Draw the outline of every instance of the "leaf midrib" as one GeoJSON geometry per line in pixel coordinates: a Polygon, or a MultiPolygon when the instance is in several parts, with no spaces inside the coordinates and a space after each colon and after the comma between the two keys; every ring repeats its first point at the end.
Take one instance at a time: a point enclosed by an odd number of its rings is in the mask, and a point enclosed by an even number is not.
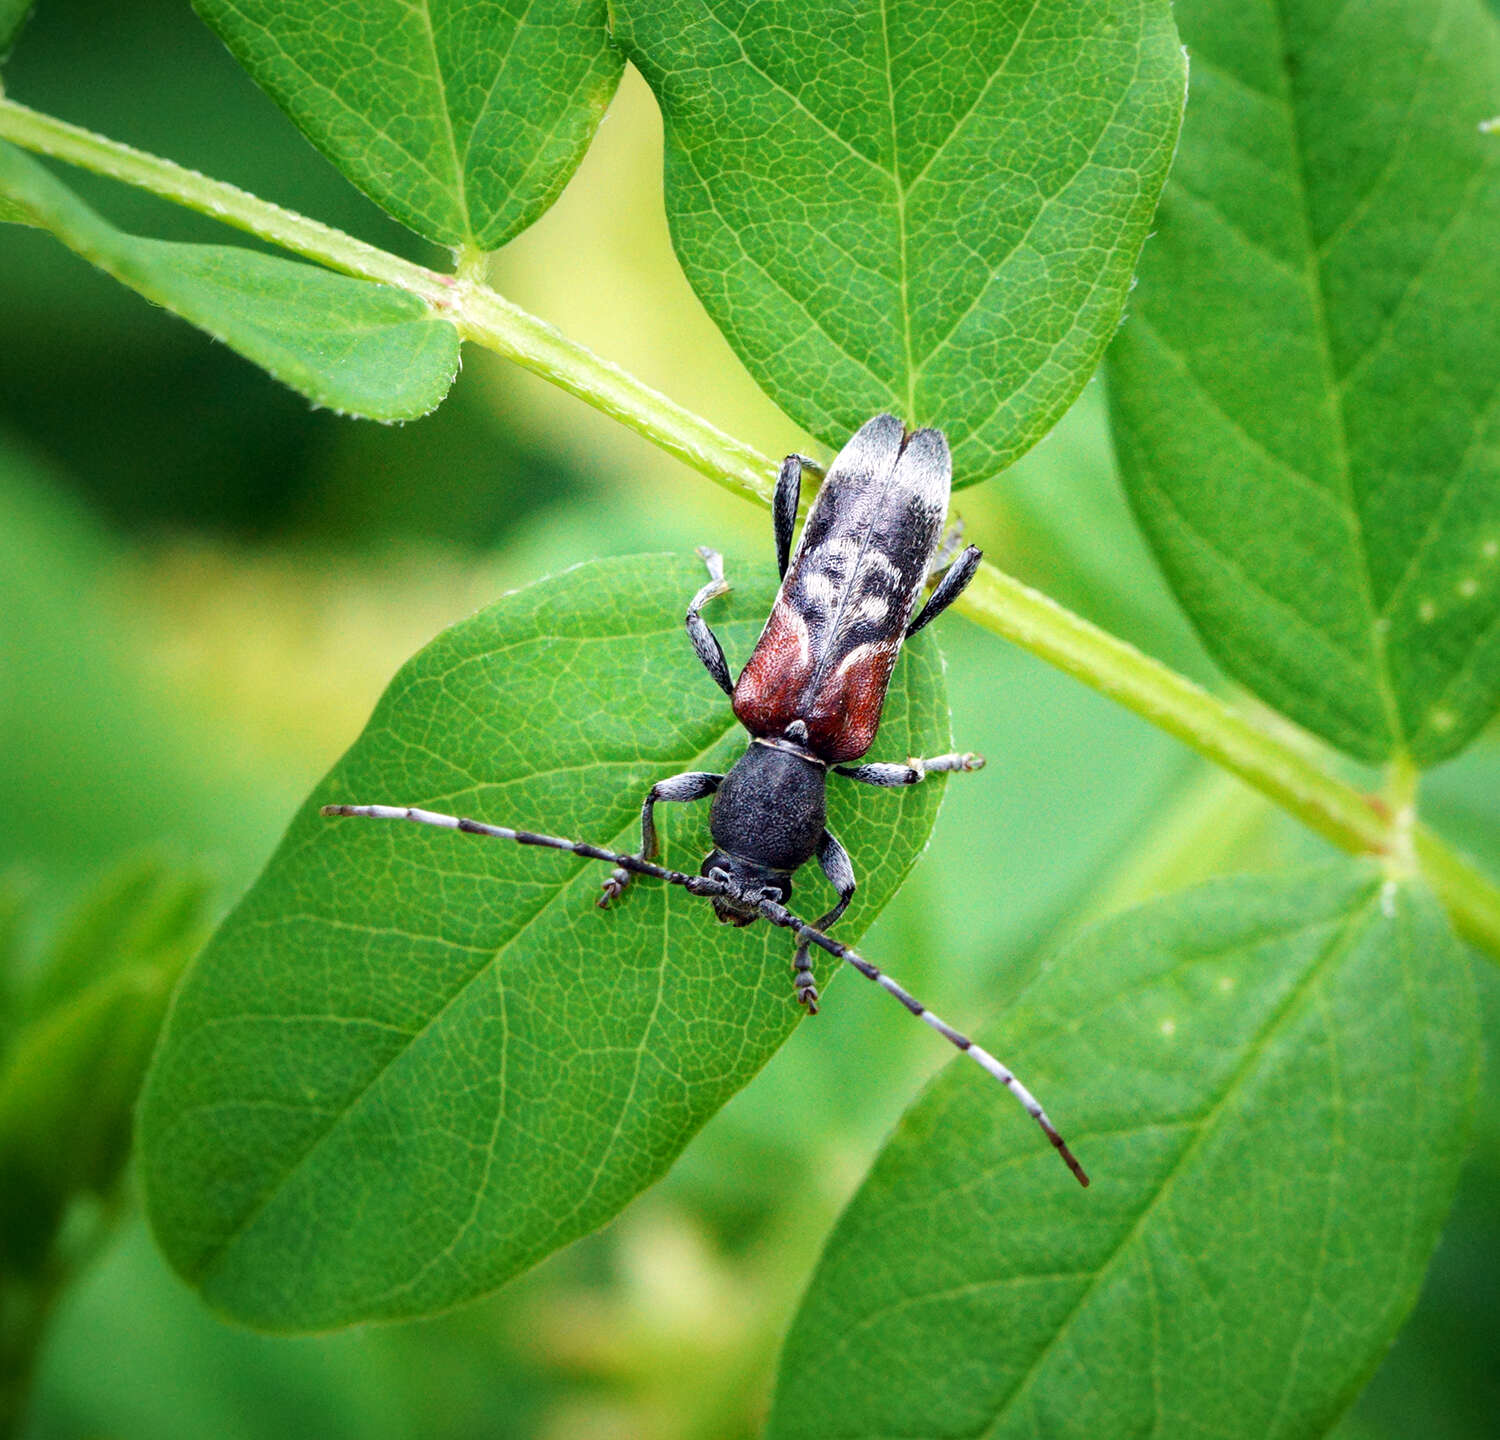
{"type": "Polygon", "coordinates": [[[469,244],[475,244],[472,221],[467,199],[465,164],[460,157],[452,111],[448,100],[446,79],[438,51],[430,0],[414,0],[412,7],[421,18],[432,60],[433,74],[437,84],[439,102],[457,189],[456,197],[462,221],[464,241],[469,244]]]}
{"type": "Polygon", "coordinates": [[[1394,756],[1406,753],[1408,741],[1392,681],[1385,628],[1379,623],[1382,612],[1376,601],[1364,518],[1355,494],[1342,389],[1334,365],[1329,319],[1329,304],[1323,262],[1313,229],[1306,148],[1301,129],[1295,71],[1285,63],[1290,54],[1285,0],[1267,0],[1267,9],[1273,23],[1281,62],[1279,72],[1285,85],[1284,103],[1297,211],[1302,231],[1308,290],[1312,305],[1319,363],[1332,424],[1336,469],[1345,497],[1357,562],[1355,577],[1364,603],[1377,692],[1394,756]]]}

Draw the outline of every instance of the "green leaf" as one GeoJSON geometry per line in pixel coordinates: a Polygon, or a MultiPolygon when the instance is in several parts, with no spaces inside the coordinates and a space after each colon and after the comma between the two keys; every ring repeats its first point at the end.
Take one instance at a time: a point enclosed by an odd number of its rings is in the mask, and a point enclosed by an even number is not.
{"type": "Polygon", "coordinates": [[[1465,959],[1435,902],[1350,861],[1303,875],[1214,882],[1107,920],[1070,944],[994,1026],[994,1047],[1037,1092],[1094,1177],[1089,1191],[1078,1189],[1025,1116],[970,1066],[955,1063],[906,1117],[837,1227],[787,1342],[770,1436],[788,1437],[1210,1435],[1222,1440],[1323,1436],[1371,1371],[1413,1300],[1456,1180],[1478,1068],[1476,1006],[1465,959]]]}
{"type": "Polygon", "coordinates": [[[19,874],[0,871],[0,1053],[4,1049],[16,1020],[23,933],[29,914],[30,887],[24,882],[19,874]]]}
{"type": "Polygon", "coordinates": [[[315,403],[349,414],[386,421],[416,418],[434,409],[446,394],[458,369],[459,342],[454,326],[434,316],[421,301],[398,290],[285,259],[239,248],[149,240],[129,235],[108,224],[33,159],[13,147],[0,142],[0,194],[21,207],[78,254],[144,296],[198,326],[315,403]]]}
{"type": "Polygon", "coordinates": [[[1119,456],[1139,516],[1179,596],[1223,667],[1270,704],[1362,760],[1379,761],[1405,749],[1424,766],[1458,753],[1500,703],[1500,221],[1500,144],[1478,128],[1496,109],[1500,27],[1476,0],[1374,0],[1334,7],[1321,0],[1181,0],[1176,15],[1192,54],[1193,85],[1182,145],[1127,322],[1112,353],[1110,386],[1119,456]]]}
{"type": "Polygon", "coordinates": [[[203,878],[150,859],[123,862],[68,914],[27,998],[26,1019],[0,1063],[0,1211],[13,1212],[12,1195],[51,1199],[41,1208],[53,1212],[77,1189],[108,1193],[128,1154],[132,1112],[173,984],[206,933],[207,884],[203,878]]]}
{"type": "MultiPolygon", "coordinates": [[[[611,911],[595,907],[605,867],[576,857],[413,825],[320,818],[326,802],[409,803],[634,850],[642,797],[654,781],[688,769],[727,770],[746,739],[682,633],[683,604],[704,579],[701,564],[660,556],[587,564],[510,596],[438,637],[397,675],[362,736],[310,798],[263,876],[223,926],[183,985],[146,1091],[141,1126],[149,1214],[165,1254],[214,1306],[257,1326],[292,1330],[425,1313],[483,1293],[606,1220],[663,1172],[690,1137],[771,1055],[796,1024],[788,937],[767,927],[721,928],[705,900],[639,880],[611,911]]],[[[861,881],[846,929],[857,936],[891,895],[925,843],[941,792],[933,783],[897,792],[831,785],[829,826],[846,842],[861,881]]],[[[875,750],[888,758],[949,748],[938,652],[920,635],[901,660],[875,750]]],[[[768,571],[741,576],[712,618],[731,658],[747,658],[775,590],[768,571]]],[[[668,863],[695,870],[709,847],[706,805],[661,807],[668,863]]],[[[814,867],[801,873],[794,902],[816,915],[832,895],[814,867]]]]}
{"type": "Polygon", "coordinates": [[[954,448],[955,484],[975,483],[1017,458],[1045,434],[1088,380],[1114,332],[1173,148],[1184,97],[1184,63],[1166,0],[1007,0],[982,7],[953,0],[886,0],[881,6],[799,0],[615,0],[617,36],[657,94],[666,124],[666,197],[674,244],[693,287],[757,381],[792,418],[833,447],[878,409],[945,429],[954,448]]]}
{"type": "MultiPolygon", "coordinates": [[[[96,982],[129,967],[152,963],[151,957],[192,948],[203,938],[200,926],[212,886],[204,875],[182,872],[157,857],[143,856],[124,860],[69,912],[45,950],[35,979],[26,994],[26,1012],[34,1018],[73,999],[96,982]]],[[[178,967],[189,955],[181,954],[178,967]]]]}
{"type": "Polygon", "coordinates": [[[30,211],[19,204],[0,196],[0,223],[8,223],[32,226],[37,224],[30,211]]]}
{"type": "Polygon", "coordinates": [[[194,0],[194,7],[256,80],[328,158],[376,203],[426,238],[444,244],[494,249],[530,225],[552,204],[584,154],[618,84],[624,62],[608,37],[606,0],[371,0],[352,6],[328,5],[321,0],[194,0]]]}
{"type": "Polygon", "coordinates": [[[0,0],[0,64],[8,59],[21,32],[35,7],[36,0],[0,0]]]}

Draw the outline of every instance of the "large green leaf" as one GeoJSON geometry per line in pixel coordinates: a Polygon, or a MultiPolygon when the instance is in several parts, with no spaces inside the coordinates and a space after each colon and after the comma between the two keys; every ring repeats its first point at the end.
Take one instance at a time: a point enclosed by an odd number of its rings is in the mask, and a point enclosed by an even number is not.
{"type": "Polygon", "coordinates": [[[995,1030],[995,1046],[1037,1090],[1093,1175],[1092,1189],[1080,1192],[1023,1114],[971,1067],[956,1062],[908,1115],[836,1229],[786,1346],[771,1436],[1073,1437],[1160,1434],[1275,1440],[1323,1435],[1370,1372],[1414,1298],[1456,1179],[1477,1070],[1476,1005],[1464,957],[1434,901],[1351,862],[1301,876],[1215,882],[1111,919],[1078,937],[1011,1007],[995,1030]]]}
{"type": "Polygon", "coordinates": [[[756,379],[788,414],[832,446],[881,408],[945,429],[954,448],[956,484],[974,483],[1012,461],[1045,434],[1091,375],[1114,329],[1172,152],[1184,96],[1184,64],[1166,0],[1005,0],[986,6],[958,0],[885,0],[878,6],[833,0],[615,0],[618,36],[657,94],[666,123],[666,203],[676,249],[692,285],[756,379]]]}
{"type": "Polygon", "coordinates": [[[1177,592],[1223,666],[1267,701],[1357,757],[1376,762],[1404,748],[1424,765],[1457,753],[1500,703],[1500,197],[1500,138],[1479,132],[1500,96],[1500,27],[1476,0],[1180,0],[1176,16],[1192,53],[1193,85],[1183,142],[1127,321],[1112,355],[1110,385],[1120,460],[1139,515],[1177,592]]]}
{"type": "Polygon", "coordinates": [[[624,63],[607,35],[607,0],[362,0],[358,5],[331,5],[322,0],[194,0],[194,7],[259,83],[348,178],[394,216],[434,242],[494,249],[530,224],[551,205],[583,156],[616,87],[624,63]]]}
{"type": "Polygon", "coordinates": [[[458,332],[414,297],[394,289],[300,263],[239,248],[149,240],[124,233],[106,222],[28,155],[0,141],[0,194],[24,210],[74,251],[131,288],[208,332],[317,404],[354,415],[386,421],[416,418],[434,409],[447,393],[458,368],[458,332]]]}
{"type": "MultiPolygon", "coordinates": [[[[318,805],[337,800],[416,804],[634,849],[642,796],[654,780],[688,769],[726,770],[746,739],[682,633],[682,608],[704,573],[688,560],[641,557],[587,565],[508,597],[439,637],[399,673],[360,739],[309,799],[265,873],[208,947],[181,990],[147,1090],[141,1127],[149,1211],[165,1253],[214,1305],[256,1325],[292,1329],[427,1312],[484,1292],[605,1220],[663,1172],[691,1135],[767,1060],[797,1022],[784,933],[719,927],[705,901],[641,881],[608,913],[595,908],[604,867],[569,856],[410,825],[320,818],[318,805]]],[[[861,879],[846,929],[857,936],[892,893],[926,840],[941,793],[932,782],[905,792],[835,784],[829,824],[846,842],[861,879]]],[[[948,748],[947,714],[937,650],[920,635],[900,663],[876,749],[888,757],[948,748]]],[[[748,655],[774,591],[766,572],[738,585],[715,622],[731,658],[748,655]]],[[[706,807],[666,806],[663,815],[669,860],[694,870],[707,850],[706,807]]],[[[816,915],[832,892],[805,870],[795,899],[816,915]]]]}

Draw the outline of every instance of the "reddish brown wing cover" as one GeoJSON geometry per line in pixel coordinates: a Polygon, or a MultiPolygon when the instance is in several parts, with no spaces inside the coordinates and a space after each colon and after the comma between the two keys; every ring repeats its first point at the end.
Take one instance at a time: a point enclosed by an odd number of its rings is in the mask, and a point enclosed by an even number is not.
{"type": "Polygon", "coordinates": [[[882,414],[861,428],[835,459],[813,507],[769,619],[734,691],[734,713],[754,736],[777,737],[799,718],[808,726],[808,747],[828,761],[841,764],[867,753],[875,738],[886,691],[910,615],[938,538],[949,495],[950,463],[942,433],[927,429],[908,436],[897,418],[882,414]]]}

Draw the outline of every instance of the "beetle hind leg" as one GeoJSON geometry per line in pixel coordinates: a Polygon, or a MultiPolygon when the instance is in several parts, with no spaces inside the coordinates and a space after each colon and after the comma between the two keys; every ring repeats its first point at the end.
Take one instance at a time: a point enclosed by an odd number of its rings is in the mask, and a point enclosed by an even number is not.
{"type": "Polygon", "coordinates": [[[793,535],[800,496],[802,474],[804,467],[812,468],[812,462],[798,453],[786,457],[779,471],[772,504],[774,533],[779,576],[784,578],[789,564],[793,535]]]}
{"type": "Polygon", "coordinates": [[[971,581],[982,558],[982,553],[976,546],[970,545],[956,559],[933,590],[922,609],[907,627],[906,638],[910,638],[937,617],[958,598],[971,581]]]}
{"type": "Polygon", "coordinates": [[[800,942],[794,958],[794,984],[799,1005],[804,1006],[809,1015],[816,1015],[819,1010],[819,995],[809,955],[809,945],[800,942]]]}
{"type": "MultiPolygon", "coordinates": [[[[857,887],[852,862],[842,845],[832,833],[825,829],[818,845],[817,856],[820,867],[838,895],[837,905],[816,922],[815,929],[823,933],[845,913],[857,887]]],[[[818,1013],[819,996],[810,960],[810,943],[799,936],[799,943],[793,960],[794,981],[798,1002],[807,1008],[809,1015],[818,1013]]]]}

